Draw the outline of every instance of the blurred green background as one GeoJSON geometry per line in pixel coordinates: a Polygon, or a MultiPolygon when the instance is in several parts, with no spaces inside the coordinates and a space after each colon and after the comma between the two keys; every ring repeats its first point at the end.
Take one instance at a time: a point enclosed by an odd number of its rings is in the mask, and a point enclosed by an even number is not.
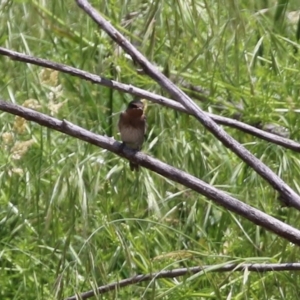
{"type": "MultiPolygon", "coordinates": [[[[293,262],[298,260],[299,250],[288,242],[217,206],[206,198],[143,168],[138,174],[130,172],[128,162],[102,149],[5,113],[1,113],[0,184],[0,295],[0,299],[60,299],[137,274],[181,267],[236,262],[293,262]]],[[[155,65],[188,93],[190,84],[205,89],[210,96],[198,101],[199,95],[192,94],[202,109],[227,116],[240,115],[244,122],[252,124],[274,124],[287,128],[292,139],[299,140],[300,36],[299,1],[194,0],[110,1],[95,0],[90,3],[127,37],[155,65]]],[[[168,96],[158,85],[146,76],[137,72],[138,68],[73,1],[21,1],[0,1],[0,46],[72,66],[109,78],[168,96]]],[[[143,151],[163,161],[192,174],[245,202],[295,227],[300,228],[299,212],[281,206],[273,189],[252,170],[218,141],[193,117],[147,102],[148,136],[143,151]]],[[[0,57],[0,98],[67,120],[94,132],[120,139],[116,127],[118,116],[133,97],[64,74],[0,57]]],[[[211,273],[140,283],[97,297],[101,299],[299,299],[299,274],[292,272],[258,274],[245,272],[211,273]]],[[[298,154],[233,129],[224,129],[268,166],[299,193],[300,162],[298,154]]]]}

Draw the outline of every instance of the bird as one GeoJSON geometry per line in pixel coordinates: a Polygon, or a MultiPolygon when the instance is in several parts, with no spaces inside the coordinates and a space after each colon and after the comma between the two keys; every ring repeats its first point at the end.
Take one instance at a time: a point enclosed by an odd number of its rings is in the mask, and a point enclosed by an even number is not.
{"type": "MultiPolygon", "coordinates": [[[[118,123],[118,127],[123,145],[134,150],[140,151],[144,141],[144,137],[146,132],[147,126],[146,116],[144,114],[144,105],[141,100],[135,99],[129,103],[126,110],[120,114],[119,122],[118,123]]],[[[131,171],[139,171],[139,165],[130,161],[130,167],[131,171]]]]}

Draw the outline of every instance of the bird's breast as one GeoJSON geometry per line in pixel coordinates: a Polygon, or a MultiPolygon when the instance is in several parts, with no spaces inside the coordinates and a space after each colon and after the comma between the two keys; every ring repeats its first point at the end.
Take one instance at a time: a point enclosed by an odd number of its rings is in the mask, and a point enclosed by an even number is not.
{"type": "Polygon", "coordinates": [[[143,143],[144,139],[144,129],[142,128],[138,128],[130,126],[122,126],[120,129],[121,138],[122,140],[126,145],[127,146],[133,149],[140,149],[143,143]]]}

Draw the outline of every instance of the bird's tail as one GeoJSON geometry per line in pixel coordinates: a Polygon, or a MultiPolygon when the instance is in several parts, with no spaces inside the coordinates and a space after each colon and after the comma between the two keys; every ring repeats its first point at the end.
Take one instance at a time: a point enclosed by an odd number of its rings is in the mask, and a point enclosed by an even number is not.
{"type": "Polygon", "coordinates": [[[139,165],[135,163],[131,162],[130,163],[130,170],[133,171],[137,171],[138,173],[139,169],[139,165]]]}

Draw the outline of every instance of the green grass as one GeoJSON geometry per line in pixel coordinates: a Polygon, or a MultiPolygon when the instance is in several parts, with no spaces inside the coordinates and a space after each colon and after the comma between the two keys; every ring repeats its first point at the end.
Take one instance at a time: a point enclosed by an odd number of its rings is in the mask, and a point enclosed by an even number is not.
{"type": "MultiPolygon", "coordinates": [[[[2,139],[0,151],[0,267],[0,299],[59,299],[138,274],[187,266],[218,264],[234,261],[243,262],[293,262],[298,260],[298,248],[282,239],[219,207],[202,196],[145,169],[137,175],[130,172],[128,162],[104,150],[29,122],[20,127],[13,116],[1,112],[1,137],[8,136],[9,140],[2,139]],[[33,140],[26,152],[15,153],[15,143],[33,140]]],[[[198,104],[204,109],[220,114],[218,107],[222,104],[221,115],[231,116],[235,112],[234,103],[243,103],[243,120],[248,123],[273,123],[288,128],[294,140],[300,140],[298,114],[300,65],[298,39],[299,23],[289,23],[284,14],[298,9],[297,1],[278,1],[282,6],[276,6],[274,1],[266,1],[259,8],[256,1],[120,1],[100,1],[90,1],[107,19],[127,36],[154,63],[167,74],[204,88],[210,91],[209,100],[198,104]],[[269,8],[263,15],[257,12],[262,8],[269,8]]],[[[0,6],[0,44],[4,47],[73,66],[154,92],[165,94],[160,87],[146,76],[136,73],[137,67],[120,52],[114,44],[73,1],[8,1],[0,6]]],[[[272,188],[209,133],[192,117],[148,103],[147,114],[149,126],[148,138],[143,150],[163,161],[186,171],[248,203],[298,228],[300,224],[297,211],[281,207],[272,188]]],[[[116,127],[119,112],[125,108],[131,97],[60,73],[57,80],[47,81],[41,78],[42,68],[14,61],[1,57],[0,95],[3,99],[20,104],[29,99],[37,100],[39,111],[62,118],[97,133],[111,135],[119,139],[116,127]],[[63,103],[55,112],[52,106],[63,103]]],[[[141,283],[111,292],[98,299],[226,299],[230,293],[232,299],[298,299],[299,275],[295,272],[257,274],[244,272],[207,273],[141,283]]],[[[298,192],[300,161],[297,154],[227,127],[228,132],[279,175],[298,192]]]]}

